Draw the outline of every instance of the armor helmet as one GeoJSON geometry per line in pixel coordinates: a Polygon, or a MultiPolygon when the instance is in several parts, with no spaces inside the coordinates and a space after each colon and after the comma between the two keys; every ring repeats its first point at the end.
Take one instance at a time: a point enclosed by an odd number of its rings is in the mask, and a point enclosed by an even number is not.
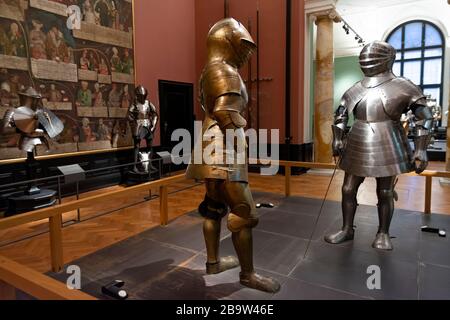
{"type": "Polygon", "coordinates": [[[365,76],[370,77],[374,76],[383,72],[392,71],[392,67],[395,60],[396,54],[396,50],[389,44],[385,42],[379,41],[375,41],[366,45],[362,50],[359,58],[360,60],[360,66],[365,76]]]}
{"type": "Polygon", "coordinates": [[[148,94],[148,90],[141,85],[139,85],[135,90],[135,98],[138,103],[144,104],[147,98],[148,94]]]}
{"type": "Polygon", "coordinates": [[[26,91],[21,92],[18,94],[20,98],[20,104],[23,106],[27,106],[31,108],[36,109],[40,104],[42,97],[33,87],[29,87],[26,91]]]}
{"type": "Polygon", "coordinates": [[[210,59],[220,59],[238,68],[242,67],[246,63],[247,63],[250,57],[256,49],[256,45],[250,34],[244,26],[238,21],[232,18],[226,18],[216,23],[210,30],[208,34],[207,40],[208,54],[210,59]]]}

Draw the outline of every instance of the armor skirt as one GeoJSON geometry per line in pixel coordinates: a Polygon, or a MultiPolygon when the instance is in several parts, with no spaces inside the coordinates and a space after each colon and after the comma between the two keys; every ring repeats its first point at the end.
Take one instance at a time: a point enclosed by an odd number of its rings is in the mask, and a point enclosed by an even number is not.
{"type": "Polygon", "coordinates": [[[226,148],[226,141],[219,126],[216,121],[206,116],[203,126],[202,135],[196,143],[186,174],[186,178],[199,180],[212,179],[225,180],[235,182],[248,182],[248,164],[245,158],[245,164],[239,163],[237,153],[233,153],[230,157],[226,148]],[[206,157],[208,160],[204,161],[206,157]]]}
{"type": "Polygon", "coordinates": [[[346,172],[361,177],[385,177],[394,176],[414,171],[414,165],[411,148],[404,130],[400,123],[391,121],[375,122],[367,122],[356,120],[347,137],[346,143],[340,165],[340,168],[346,172]]]}

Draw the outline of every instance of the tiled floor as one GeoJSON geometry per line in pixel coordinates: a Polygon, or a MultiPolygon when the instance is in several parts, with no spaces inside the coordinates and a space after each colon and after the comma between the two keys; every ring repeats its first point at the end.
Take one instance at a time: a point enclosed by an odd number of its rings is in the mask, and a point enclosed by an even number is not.
{"type": "MultiPolygon", "coordinates": [[[[357,215],[355,240],[341,245],[329,245],[322,240],[325,233],[340,228],[340,203],[328,201],[319,217],[321,200],[293,197],[287,199],[275,194],[255,193],[255,200],[263,202],[272,202],[277,206],[273,209],[259,209],[260,222],[254,233],[254,261],[259,272],[277,278],[282,285],[281,291],[275,295],[244,288],[238,282],[239,268],[217,275],[206,276],[204,272],[205,257],[202,230],[202,219],[194,212],[178,218],[167,227],[158,227],[73,262],[81,267],[83,291],[103,299],[108,299],[100,293],[101,286],[115,279],[124,280],[131,299],[296,299],[450,299],[450,261],[449,238],[440,238],[436,235],[420,233],[420,227],[425,224],[450,230],[450,217],[435,215],[427,217],[420,213],[401,210],[396,210],[391,229],[395,248],[393,252],[381,252],[370,248],[378,226],[376,207],[360,206],[357,215]],[[367,286],[368,275],[367,268],[373,264],[381,268],[381,290],[369,290],[367,286]],[[313,239],[308,248],[309,238],[313,239]]],[[[231,238],[224,224],[222,230],[222,255],[234,254],[231,238]]],[[[51,275],[65,282],[67,275],[51,275]]]]}

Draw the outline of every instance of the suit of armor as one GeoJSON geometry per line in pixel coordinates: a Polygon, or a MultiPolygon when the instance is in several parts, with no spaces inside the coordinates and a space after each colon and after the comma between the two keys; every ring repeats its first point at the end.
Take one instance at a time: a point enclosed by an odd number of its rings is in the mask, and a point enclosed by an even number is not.
{"type": "Polygon", "coordinates": [[[274,292],[278,291],[280,287],[276,281],[270,278],[260,276],[254,271],[253,258],[252,230],[258,223],[255,205],[248,183],[248,174],[247,161],[238,161],[239,156],[239,150],[246,150],[244,130],[247,121],[240,114],[245,110],[248,100],[247,92],[243,81],[237,70],[248,61],[256,46],[251,36],[242,24],[231,18],[227,18],[216,23],[209,32],[207,41],[208,53],[208,59],[201,76],[200,83],[200,99],[205,112],[205,119],[203,124],[202,145],[203,151],[214,149],[217,151],[210,154],[208,163],[202,158],[199,163],[195,161],[189,165],[186,175],[190,178],[205,181],[206,189],[205,200],[199,205],[199,212],[205,219],[203,230],[207,249],[207,258],[206,269],[208,274],[216,274],[241,265],[240,281],[243,285],[263,291],[274,292]],[[228,222],[228,227],[232,233],[232,239],[238,258],[231,257],[219,258],[219,251],[221,220],[230,211],[228,222]],[[225,136],[227,129],[235,133],[236,142],[233,146],[238,152],[231,152],[235,155],[230,157],[230,150],[225,149],[226,141],[225,136]]]}
{"type": "MultiPolygon", "coordinates": [[[[146,139],[147,150],[150,154],[149,157],[151,160],[151,154],[154,131],[155,131],[158,120],[158,115],[155,106],[147,100],[148,92],[143,86],[138,86],[135,91],[135,101],[130,106],[128,112],[128,118],[132,132],[134,143],[134,161],[136,164],[139,160],[139,153],[141,140],[146,139]]],[[[152,171],[155,170],[150,161],[149,166],[152,171]]],[[[135,166],[134,171],[138,172],[139,171],[136,165],[135,166]]]]}
{"type": "MultiPolygon", "coordinates": [[[[53,139],[63,131],[64,126],[60,119],[55,116],[52,112],[42,107],[41,102],[42,96],[36,92],[34,88],[30,87],[25,92],[19,93],[21,106],[17,108],[7,111],[4,120],[4,126],[15,128],[20,135],[20,139],[18,145],[19,149],[27,152],[27,176],[28,180],[32,180],[36,177],[34,176],[36,162],[34,156],[34,152],[37,145],[44,145],[49,148],[47,136],[53,139]]],[[[38,193],[39,189],[34,186],[30,186],[30,190],[26,191],[30,194],[38,193]]]]}
{"type": "Polygon", "coordinates": [[[375,41],[365,46],[360,54],[360,66],[366,78],[356,84],[345,93],[335,115],[333,150],[334,155],[341,157],[339,166],[346,173],[342,190],[343,227],[341,231],[325,237],[326,241],[334,244],[354,239],[353,222],[358,203],[356,198],[359,187],[366,177],[375,177],[377,182],[379,229],[372,247],[383,250],[393,250],[389,234],[389,229],[394,210],[394,200],[397,196],[394,190],[398,175],[416,170],[417,174],[424,171],[428,163],[426,150],[430,140],[433,123],[433,115],[421,90],[408,79],[397,77],[391,72],[396,53],[395,49],[386,42],[375,41]],[[415,152],[411,150],[405,131],[401,123],[401,115],[410,111],[414,114],[415,130],[415,152]],[[350,131],[346,132],[350,113],[354,115],[355,121],[350,131]]]}
{"type": "Polygon", "coordinates": [[[7,111],[4,120],[4,126],[15,128],[17,132],[21,135],[18,146],[20,150],[22,150],[28,153],[33,153],[37,145],[46,145],[48,149],[48,141],[46,137],[54,138],[62,132],[63,128],[62,122],[50,111],[42,107],[41,102],[42,96],[36,92],[34,88],[30,87],[24,92],[19,93],[21,106],[7,111]]]}

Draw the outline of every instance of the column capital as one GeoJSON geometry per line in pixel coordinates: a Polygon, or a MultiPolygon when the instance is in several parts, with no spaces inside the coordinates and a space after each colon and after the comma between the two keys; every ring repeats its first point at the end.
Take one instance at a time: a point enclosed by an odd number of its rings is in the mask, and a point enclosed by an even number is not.
{"type": "Polygon", "coordinates": [[[314,22],[315,21],[316,21],[316,25],[318,20],[327,19],[331,20],[336,23],[338,23],[342,21],[340,16],[338,12],[334,9],[329,9],[331,10],[326,10],[313,13],[311,16],[314,22]]]}
{"type": "Polygon", "coordinates": [[[336,4],[337,0],[305,0],[304,8],[305,10],[305,14],[315,14],[313,13],[334,9],[336,9],[336,4]]]}
{"type": "Polygon", "coordinates": [[[335,22],[340,22],[341,20],[340,16],[336,10],[336,0],[305,0],[305,14],[311,18],[312,20],[316,20],[326,18],[333,20],[335,22]]]}

